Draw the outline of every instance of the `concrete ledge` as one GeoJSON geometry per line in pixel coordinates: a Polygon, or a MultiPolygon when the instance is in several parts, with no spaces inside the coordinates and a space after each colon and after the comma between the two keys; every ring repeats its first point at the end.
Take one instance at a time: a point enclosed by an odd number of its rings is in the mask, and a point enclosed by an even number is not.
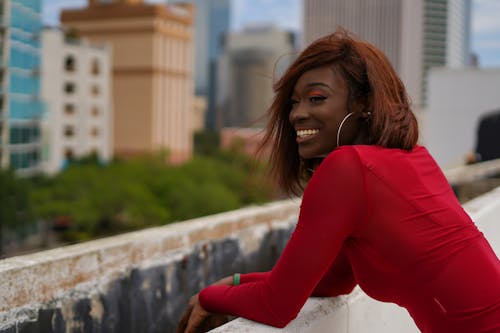
{"type": "Polygon", "coordinates": [[[85,283],[99,283],[115,278],[135,266],[153,260],[165,257],[179,251],[184,250],[203,240],[221,240],[236,232],[259,225],[269,229],[276,223],[293,223],[296,219],[299,207],[299,201],[282,201],[255,207],[251,207],[229,212],[172,224],[163,227],[153,228],[98,240],[17,257],[10,258],[0,261],[0,313],[24,306],[50,301],[59,297],[85,283]]]}
{"type": "MultiPolygon", "coordinates": [[[[297,317],[282,330],[242,318],[238,318],[225,325],[211,331],[211,333],[240,332],[271,333],[275,332],[298,333],[329,332],[364,333],[368,332],[373,333],[418,333],[419,331],[406,310],[394,304],[378,302],[365,294],[360,288],[356,287],[350,295],[331,298],[310,298],[304,306],[297,317]]],[[[500,213],[500,186],[494,190],[483,195],[465,204],[464,208],[487,238],[497,255],[500,256],[500,221],[498,217],[500,213]]]]}
{"type": "Polygon", "coordinates": [[[500,218],[499,220],[500,212],[500,187],[498,187],[493,190],[478,197],[464,204],[463,207],[486,237],[498,257],[500,257],[500,218]]]}
{"type": "Polygon", "coordinates": [[[391,332],[418,333],[419,331],[409,316],[405,309],[392,304],[377,302],[368,296],[357,286],[350,295],[331,298],[310,298],[306,303],[295,320],[282,329],[271,327],[242,318],[238,318],[216,329],[210,331],[210,333],[236,333],[240,332],[269,333],[281,332],[286,333],[340,332],[355,333],[386,333],[391,332]]]}
{"type": "Polygon", "coordinates": [[[470,165],[465,165],[445,170],[444,173],[449,183],[453,186],[475,181],[475,180],[482,179],[496,175],[500,174],[500,159],[492,160],[470,165]]]}

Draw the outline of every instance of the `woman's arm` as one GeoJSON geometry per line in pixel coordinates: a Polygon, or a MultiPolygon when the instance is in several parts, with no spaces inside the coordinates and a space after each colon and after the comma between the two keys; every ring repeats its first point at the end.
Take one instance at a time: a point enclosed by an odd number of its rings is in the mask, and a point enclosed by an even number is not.
{"type": "Polygon", "coordinates": [[[236,315],[275,326],[283,327],[296,316],[307,299],[317,286],[322,289],[323,283],[318,285],[323,276],[327,273],[337,257],[346,238],[354,232],[359,224],[367,218],[368,210],[363,168],[356,151],[350,147],[343,147],[331,153],[322,163],[311,180],[304,194],[298,224],[282,255],[271,272],[254,282],[243,283],[238,286],[218,285],[205,288],[199,295],[200,305],[208,311],[236,315]]]}
{"type": "MultiPolygon", "coordinates": [[[[333,263],[316,286],[311,295],[321,297],[321,296],[328,297],[336,296],[350,293],[356,285],[356,283],[350,263],[345,253],[342,249],[333,263]]],[[[252,272],[254,273],[241,274],[241,284],[260,281],[268,278],[271,272],[252,272]]],[[[229,280],[232,281],[232,277],[228,277],[229,280]]]]}

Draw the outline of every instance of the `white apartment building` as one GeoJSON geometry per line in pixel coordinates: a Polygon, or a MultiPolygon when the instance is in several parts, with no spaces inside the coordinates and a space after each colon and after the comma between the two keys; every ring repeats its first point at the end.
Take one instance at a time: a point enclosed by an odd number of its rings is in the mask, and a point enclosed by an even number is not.
{"type": "Polygon", "coordinates": [[[426,103],[426,97],[427,73],[430,68],[443,66],[462,67],[469,64],[470,44],[470,34],[471,0],[308,0],[304,1],[304,42],[308,44],[317,38],[335,31],[337,27],[341,26],[381,49],[387,56],[405,84],[416,109],[422,108],[426,103]]]}
{"type": "Polygon", "coordinates": [[[50,174],[56,173],[66,166],[70,160],[95,153],[102,162],[108,161],[112,158],[113,140],[113,109],[111,83],[111,47],[104,45],[99,46],[90,44],[84,39],[78,40],[69,38],[59,29],[45,29],[42,34],[42,97],[46,101],[48,110],[43,127],[44,161],[44,171],[50,174]]]}

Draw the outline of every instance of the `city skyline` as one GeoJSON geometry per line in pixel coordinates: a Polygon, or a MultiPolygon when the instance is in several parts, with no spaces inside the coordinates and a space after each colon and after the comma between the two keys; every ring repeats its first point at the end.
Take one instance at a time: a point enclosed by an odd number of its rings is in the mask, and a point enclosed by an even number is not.
{"type": "MultiPolygon", "coordinates": [[[[279,27],[291,29],[296,31],[301,30],[302,24],[302,9],[300,0],[234,0],[231,26],[233,30],[238,30],[247,25],[271,23],[279,27]]],[[[471,37],[471,50],[478,55],[481,67],[500,67],[500,20],[497,19],[500,14],[500,2],[493,0],[473,0],[472,28],[471,37]]],[[[44,24],[49,25],[58,25],[58,19],[60,8],[71,8],[84,6],[88,0],[43,0],[43,5],[42,16],[44,24]]],[[[145,0],[149,3],[164,3],[164,0],[145,0]]]]}

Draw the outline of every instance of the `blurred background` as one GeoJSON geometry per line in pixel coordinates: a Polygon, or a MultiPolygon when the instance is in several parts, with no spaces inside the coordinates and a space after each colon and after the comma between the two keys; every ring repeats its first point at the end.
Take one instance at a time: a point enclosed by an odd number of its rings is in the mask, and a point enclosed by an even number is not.
{"type": "Polygon", "coordinates": [[[274,200],[282,196],[265,174],[265,150],[256,155],[266,121],[266,111],[273,98],[272,86],[302,48],[315,39],[341,26],[383,50],[405,83],[420,124],[421,138],[442,168],[500,158],[500,2],[495,0],[202,0],[180,1],[104,0],[3,0],[0,5],[0,257],[37,250],[191,218],[274,200]]]}

